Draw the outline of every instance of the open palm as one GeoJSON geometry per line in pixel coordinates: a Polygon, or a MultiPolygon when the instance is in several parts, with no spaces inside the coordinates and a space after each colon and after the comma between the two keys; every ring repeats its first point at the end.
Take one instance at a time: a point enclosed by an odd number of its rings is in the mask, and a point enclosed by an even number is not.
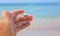
{"type": "MultiPolygon", "coordinates": [[[[8,11],[3,11],[3,13],[2,13],[2,22],[0,24],[0,30],[2,31],[2,33],[9,33],[10,30],[10,33],[12,33],[13,34],[14,33],[14,35],[16,35],[16,33],[23,29],[27,27],[30,25],[30,22],[32,20],[32,16],[29,16],[29,15],[24,15],[23,17],[17,17],[19,14],[23,14],[24,12],[23,10],[16,10],[11,12],[8,12],[8,11]],[[2,30],[1,30],[2,29],[2,30]]],[[[6,34],[5,35],[6,35],[6,34]]]]}

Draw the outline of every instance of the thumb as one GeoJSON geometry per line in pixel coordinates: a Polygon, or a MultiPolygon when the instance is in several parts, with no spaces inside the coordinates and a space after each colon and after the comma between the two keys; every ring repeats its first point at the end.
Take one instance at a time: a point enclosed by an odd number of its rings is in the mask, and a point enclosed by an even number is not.
{"type": "Polygon", "coordinates": [[[10,22],[8,21],[9,19],[9,13],[5,10],[3,11],[2,12],[2,21],[6,22],[10,22]]]}
{"type": "Polygon", "coordinates": [[[5,9],[3,12],[2,10],[2,18],[6,19],[7,17],[8,19],[8,13],[5,9]]]}
{"type": "MultiPolygon", "coordinates": [[[[4,28],[6,27],[5,31],[6,30],[7,30],[8,33],[6,34],[11,34],[9,35],[14,36],[15,32],[14,34],[14,26],[12,25],[13,23],[12,24],[9,18],[10,18],[9,15],[10,17],[10,13],[9,13],[5,10],[6,11],[2,11],[2,21],[5,27],[4,28]]],[[[6,33],[7,32],[5,32],[5,33],[6,33]]]]}

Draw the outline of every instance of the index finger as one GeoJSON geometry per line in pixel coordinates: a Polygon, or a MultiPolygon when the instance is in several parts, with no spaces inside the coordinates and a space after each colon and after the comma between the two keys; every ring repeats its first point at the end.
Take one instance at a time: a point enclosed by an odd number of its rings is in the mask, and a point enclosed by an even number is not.
{"type": "Polygon", "coordinates": [[[24,12],[24,10],[13,10],[12,12],[11,10],[12,18],[15,19],[17,15],[25,13],[24,12]]]}
{"type": "Polygon", "coordinates": [[[12,12],[11,10],[11,14],[15,15],[14,14],[16,15],[25,13],[24,12],[24,10],[13,10],[12,12]]]}

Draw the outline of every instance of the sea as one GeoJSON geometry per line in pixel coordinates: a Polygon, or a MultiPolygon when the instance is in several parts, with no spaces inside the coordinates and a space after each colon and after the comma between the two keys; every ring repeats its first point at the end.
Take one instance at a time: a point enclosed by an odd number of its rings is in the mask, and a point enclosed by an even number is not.
{"type": "Polygon", "coordinates": [[[17,3],[15,4],[0,4],[0,14],[3,10],[7,10],[9,12],[13,10],[20,10],[20,9],[24,10],[24,12],[28,14],[34,16],[32,17],[43,18],[55,18],[60,17],[60,3],[19,3],[21,4],[17,3]]]}

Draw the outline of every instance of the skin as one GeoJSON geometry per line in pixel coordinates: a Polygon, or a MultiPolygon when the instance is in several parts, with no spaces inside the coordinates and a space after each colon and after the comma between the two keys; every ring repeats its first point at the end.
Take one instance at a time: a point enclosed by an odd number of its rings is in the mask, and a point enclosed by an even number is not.
{"type": "Polygon", "coordinates": [[[22,17],[15,18],[20,14],[23,14],[25,12],[22,10],[15,10],[11,12],[6,11],[2,11],[2,18],[1,16],[2,19],[0,21],[0,36],[16,36],[17,33],[23,29],[29,26],[31,21],[32,21],[32,16],[26,15],[25,15],[22,17]],[[21,22],[22,22],[22,23],[21,24],[21,22]],[[25,23],[24,24],[24,22],[25,22],[25,23]]]}

